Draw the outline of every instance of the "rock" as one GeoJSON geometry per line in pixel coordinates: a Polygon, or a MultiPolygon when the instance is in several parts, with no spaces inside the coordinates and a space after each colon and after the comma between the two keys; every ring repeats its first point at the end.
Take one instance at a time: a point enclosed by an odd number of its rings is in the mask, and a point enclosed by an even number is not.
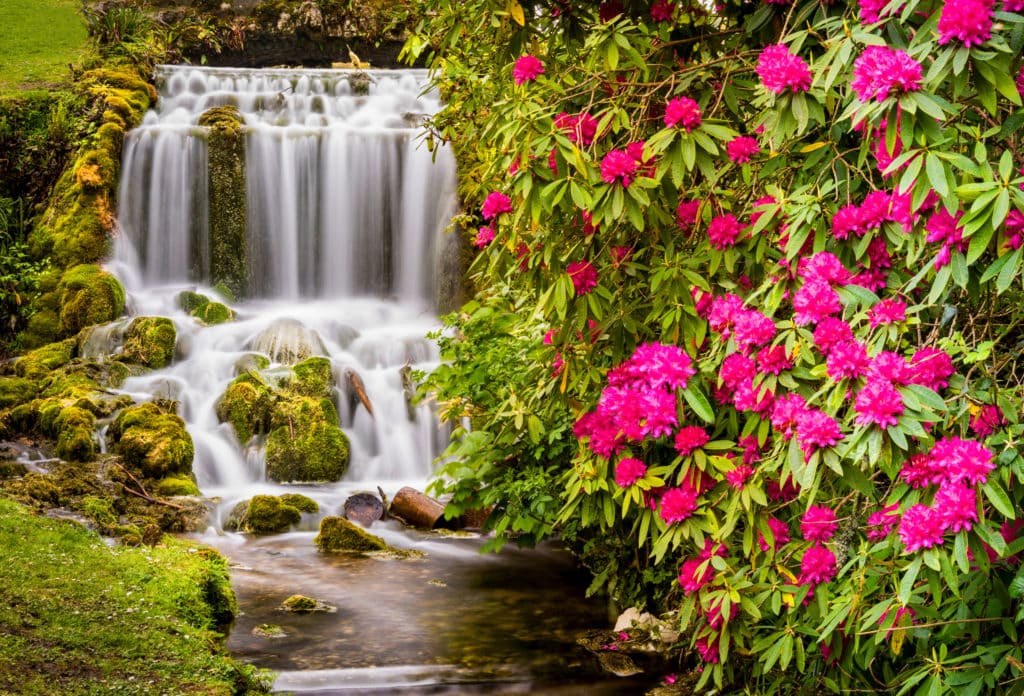
{"type": "Polygon", "coordinates": [[[266,474],[269,479],[279,482],[322,482],[339,480],[348,468],[349,448],[348,438],[337,424],[337,415],[331,400],[297,397],[287,402],[278,402],[280,407],[272,416],[276,422],[285,421],[273,430],[267,440],[266,455],[266,474]]]}
{"type": "Polygon", "coordinates": [[[375,551],[383,551],[388,549],[386,542],[382,539],[365,531],[343,517],[328,516],[321,520],[319,532],[314,541],[321,552],[350,552],[361,553],[375,551]]]}
{"type": "Polygon", "coordinates": [[[331,612],[336,611],[336,607],[315,599],[301,595],[296,594],[289,597],[282,602],[281,609],[285,611],[296,613],[331,612]]]}
{"type": "Polygon", "coordinates": [[[94,264],[82,264],[69,269],[62,277],[58,288],[60,309],[60,325],[65,335],[77,334],[82,328],[91,325],[109,322],[120,316],[124,312],[125,294],[124,288],[114,276],[94,264]]]}
{"type": "Polygon", "coordinates": [[[109,435],[112,451],[122,456],[127,464],[147,478],[162,478],[178,474],[191,475],[194,446],[183,420],[174,413],[163,410],[154,402],[124,408],[110,426],[109,435]]]}
{"type": "Polygon", "coordinates": [[[247,225],[245,140],[242,114],[234,105],[211,108],[200,116],[198,125],[209,128],[207,139],[209,219],[209,242],[210,274],[213,282],[225,284],[233,297],[244,297],[249,291],[246,229],[247,225]]]}
{"type": "Polygon", "coordinates": [[[395,494],[388,513],[405,521],[408,525],[428,529],[432,529],[438,526],[444,526],[444,506],[438,501],[410,487],[404,487],[395,494]]]}
{"type": "Polygon", "coordinates": [[[126,361],[154,369],[160,369],[170,364],[174,356],[176,337],[176,331],[172,321],[164,317],[137,317],[130,324],[125,334],[125,341],[123,349],[123,357],[126,361]]]}
{"type": "MultiPolygon", "coordinates": [[[[77,349],[77,343],[73,338],[49,344],[36,349],[17,359],[14,365],[15,373],[20,377],[26,380],[38,380],[46,376],[55,369],[65,366],[72,360],[77,349]]],[[[0,396],[4,388],[0,387],[0,396]]],[[[12,384],[8,388],[18,386],[12,384]]]]}
{"type": "Polygon", "coordinates": [[[288,634],[279,626],[271,624],[261,624],[253,628],[252,634],[256,636],[270,639],[285,638],[288,634]]]}
{"type": "Polygon", "coordinates": [[[334,382],[332,368],[330,361],[327,357],[314,356],[307,359],[295,365],[293,369],[295,377],[289,385],[293,391],[303,396],[318,397],[327,395],[334,382]]]}
{"type": "Polygon", "coordinates": [[[57,432],[57,440],[56,453],[59,458],[71,461],[91,461],[96,457],[97,446],[93,436],[96,420],[92,413],[82,408],[72,406],[61,410],[54,423],[54,427],[57,432]]]}
{"type": "Polygon", "coordinates": [[[158,495],[167,497],[186,496],[199,496],[200,492],[194,480],[190,476],[180,475],[165,478],[157,482],[154,488],[154,492],[158,495]]]}
{"type": "Polygon", "coordinates": [[[641,612],[638,608],[630,607],[623,612],[618,618],[613,629],[615,632],[624,631],[635,628],[649,633],[658,624],[658,620],[651,614],[647,612],[641,612]]]}
{"type": "Polygon", "coordinates": [[[326,348],[320,336],[295,319],[283,318],[274,322],[251,341],[248,347],[254,351],[268,355],[272,361],[288,365],[294,365],[313,355],[326,355],[326,348]]]}
{"type": "Polygon", "coordinates": [[[244,446],[251,440],[254,434],[267,432],[270,425],[272,410],[277,399],[275,392],[260,375],[250,372],[239,376],[231,383],[216,407],[217,416],[223,422],[231,422],[239,443],[244,446]]]}
{"type": "Polygon", "coordinates": [[[30,380],[20,377],[0,377],[0,409],[4,409],[24,403],[35,398],[37,391],[36,385],[30,380]]]}
{"type": "Polygon", "coordinates": [[[384,511],[384,504],[379,497],[371,493],[358,493],[346,499],[344,506],[344,515],[348,520],[357,522],[364,527],[370,527],[372,523],[382,518],[384,511]]]}
{"type": "Polygon", "coordinates": [[[282,503],[293,507],[303,513],[308,513],[313,514],[319,512],[319,506],[316,501],[304,495],[293,493],[287,493],[279,496],[282,503]]]}
{"type": "Polygon", "coordinates": [[[235,317],[234,311],[225,305],[218,302],[210,301],[190,313],[194,317],[198,319],[207,325],[216,325],[229,322],[234,321],[235,317]]]}
{"type": "Polygon", "coordinates": [[[256,534],[270,534],[283,532],[301,520],[301,513],[299,509],[287,503],[278,497],[266,495],[258,495],[247,501],[243,501],[234,508],[223,525],[224,529],[231,531],[241,531],[256,534]]]}
{"type": "Polygon", "coordinates": [[[597,653],[598,660],[603,670],[620,677],[626,677],[641,673],[643,671],[636,664],[630,656],[617,651],[609,650],[605,650],[597,653]]]}

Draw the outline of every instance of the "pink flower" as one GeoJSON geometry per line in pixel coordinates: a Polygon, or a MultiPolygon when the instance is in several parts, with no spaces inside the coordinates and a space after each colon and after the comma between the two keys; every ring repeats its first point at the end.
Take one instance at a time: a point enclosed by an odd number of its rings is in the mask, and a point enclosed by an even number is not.
{"type": "Polygon", "coordinates": [[[816,409],[808,408],[797,416],[796,437],[806,458],[822,447],[830,447],[842,440],[842,433],[838,423],[826,413],[816,409]]]}
{"type": "Polygon", "coordinates": [[[860,101],[866,102],[872,99],[880,101],[892,95],[896,96],[919,89],[922,73],[922,66],[904,51],[883,46],[871,46],[867,47],[854,64],[852,86],[860,101]]]}
{"type": "Polygon", "coordinates": [[[527,54],[520,57],[515,63],[513,70],[513,77],[516,85],[521,85],[526,82],[534,80],[540,75],[544,73],[544,67],[542,62],[534,56],[527,54]]]}
{"type": "Polygon", "coordinates": [[[635,458],[623,458],[617,463],[615,471],[615,481],[618,486],[624,488],[628,487],[634,484],[646,474],[647,468],[643,462],[635,458]]]}
{"type": "Polygon", "coordinates": [[[838,209],[832,220],[832,234],[835,239],[844,240],[848,238],[851,233],[861,238],[868,230],[862,225],[861,216],[859,207],[855,205],[848,205],[838,209]]]}
{"type": "Polygon", "coordinates": [[[893,14],[899,14],[903,5],[892,11],[883,13],[883,11],[889,3],[889,0],[858,0],[860,18],[862,23],[868,24],[878,22],[883,17],[887,17],[893,14]]]}
{"type": "Polygon", "coordinates": [[[729,336],[737,317],[748,310],[744,306],[742,298],[730,293],[717,296],[711,299],[707,316],[711,330],[721,333],[724,339],[729,336]]]}
{"type": "Polygon", "coordinates": [[[760,531],[758,534],[758,544],[762,551],[766,552],[770,549],[775,549],[780,547],[790,541],[789,532],[789,528],[785,522],[775,517],[769,517],[767,524],[773,538],[773,543],[770,545],[764,535],[760,531]]]}
{"type": "Polygon", "coordinates": [[[495,237],[494,229],[489,226],[481,226],[478,231],[474,243],[477,248],[485,248],[495,237]]]}
{"type": "Polygon", "coordinates": [[[627,151],[614,149],[608,152],[602,160],[600,167],[603,182],[611,184],[620,183],[625,189],[629,186],[637,169],[637,162],[627,151]]]}
{"type": "Polygon", "coordinates": [[[904,512],[899,524],[898,533],[908,553],[942,544],[945,531],[944,515],[922,504],[915,504],[904,512]]]}
{"type": "Polygon", "coordinates": [[[951,215],[941,206],[928,220],[925,227],[928,233],[926,237],[926,242],[938,242],[942,244],[933,266],[937,269],[949,264],[952,251],[964,252],[967,246],[962,238],[962,228],[958,225],[964,211],[958,211],[955,217],[951,215]]]}
{"type": "Polygon", "coordinates": [[[798,275],[808,281],[821,281],[833,285],[843,285],[849,282],[850,273],[836,256],[829,252],[820,252],[808,258],[801,259],[798,265],[798,275]]]}
{"type": "Polygon", "coordinates": [[[829,582],[836,576],[837,569],[835,556],[827,547],[815,545],[807,549],[801,561],[801,571],[798,582],[803,585],[808,585],[812,587],[829,582]]]}
{"type": "Polygon", "coordinates": [[[677,346],[650,342],[639,345],[628,359],[609,372],[608,379],[609,385],[636,389],[642,387],[653,389],[667,389],[685,388],[689,378],[695,374],[691,359],[683,349],[677,346]]]}
{"type": "Polygon", "coordinates": [[[942,9],[937,28],[939,35],[938,45],[944,45],[956,38],[966,47],[979,46],[990,38],[993,18],[994,0],[947,0],[942,9]]]}
{"type": "Polygon", "coordinates": [[[680,126],[688,133],[699,126],[702,120],[701,110],[697,102],[687,97],[677,97],[668,101],[665,109],[664,122],[666,127],[673,127],[680,126]]]}
{"type": "Polygon", "coordinates": [[[804,325],[818,322],[843,310],[838,294],[827,282],[814,279],[806,282],[798,289],[793,298],[794,318],[795,324],[804,325]]]}
{"type": "Polygon", "coordinates": [[[904,462],[899,475],[905,481],[913,488],[921,488],[940,483],[946,479],[946,472],[929,454],[919,453],[910,457],[904,462]]]}
{"type": "Polygon", "coordinates": [[[651,5],[650,12],[650,17],[657,22],[667,22],[671,21],[675,8],[675,2],[668,0],[657,0],[651,5]]]}
{"type": "Polygon", "coordinates": [[[708,442],[710,438],[706,431],[699,426],[685,426],[679,430],[674,439],[674,446],[678,453],[683,457],[687,457],[695,450],[701,447],[708,442]]]}
{"type": "Polygon", "coordinates": [[[790,52],[788,48],[780,43],[766,47],[760,54],[756,70],[761,79],[765,89],[777,95],[789,90],[795,93],[806,91],[810,88],[812,77],[808,64],[800,57],[790,52]]]}
{"type": "Polygon", "coordinates": [[[731,390],[735,390],[745,383],[749,383],[757,373],[754,361],[747,356],[740,353],[733,353],[726,357],[723,361],[719,371],[719,380],[731,390]]]}
{"type": "Polygon", "coordinates": [[[768,343],[775,337],[776,329],[774,322],[768,317],[756,310],[746,310],[737,314],[734,324],[733,338],[740,349],[745,352],[754,347],[768,343]]]}
{"type": "Polygon", "coordinates": [[[892,504],[881,509],[869,515],[868,520],[869,530],[865,533],[869,541],[876,542],[885,540],[901,520],[898,511],[898,504],[892,504]]]}
{"type": "Polygon", "coordinates": [[[1001,410],[996,405],[983,405],[977,414],[971,417],[970,422],[970,426],[975,435],[984,438],[991,434],[1005,422],[1001,410]]]}
{"type": "Polygon", "coordinates": [[[596,119],[585,112],[578,115],[572,115],[562,112],[554,118],[554,125],[565,133],[571,142],[585,146],[592,144],[597,132],[598,123],[596,119]]]}
{"type": "Polygon", "coordinates": [[[855,421],[858,425],[877,425],[881,428],[897,425],[905,407],[901,395],[890,382],[878,379],[868,379],[864,387],[858,393],[855,400],[854,408],[858,415],[855,421]]]}
{"type": "Polygon", "coordinates": [[[757,367],[761,372],[777,375],[784,371],[792,368],[793,364],[788,355],[785,346],[780,345],[776,346],[763,348],[757,355],[756,359],[757,367]]]}
{"type": "Polygon", "coordinates": [[[934,508],[942,517],[943,524],[945,531],[957,532],[970,530],[978,519],[977,508],[977,489],[957,483],[941,485],[933,502],[934,508]]]}
{"type": "Polygon", "coordinates": [[[696,511],[698,492],[687,484],[683,486],[669,489],[662,496],[659,509],[660,517],[668,524],[674,524],[688,519],[696,511]]]}
{"type": "Polygon", "coordinates": [[[726,147],[726,151],[729,159],[738,164],[748,163],[752,157],[760,152],[759,143],[755,138],[747,136],[738,136],[729,142],[726,147]]]}
{"type": "Polygon", "coordinates": [[[597,271],[592,264],[585,260],[568,264],[566,269],[571,279],[576,295],[584,295],[592,291],[597,286],[597,271]]]}
{"type": "Polygon", "coordinates": [[[853,340],[853,332],[849,324],[841,319],[830,317],[826,317],[819,322],[813,334],[816,347],[820,350],[823,355],[829,355],[833,347],[841,342],[853,340]]]}
{"type": "Polygon", "coordinates": [[[709,561],[710,557],[708,558],[699,557],[694,559],[689,559],[682,564],[678,578],[678,581],[686,596],[701,589],[709,583],[713,578],[715,572],[709,561]]]}
{"type": "Polygon", "coordinates": [[[844,379],[855,379],[864,374],[870,365],[865,346],[856,340],[846,340],[838,343],[833,346],[827,358],[827,372],[830,378],[838,382],[844,379]]]}
{"type": "Polygon", "coordinates": [[[983,484],[987,479],[988,475],[995,466],[993,452],[975,440],[963,440],[955,436],[936,441],[929,455],[935,467],[945,474],[945,481],[955,483],[966,481],[975,484],[983,484]]]}
{"type": "Polygon", "coordinates": [[[680,229],[684,231],[688,231],[692,230],[696,223],[701,201],[697,200],[680,200],[677,209],[677,224],[680,229]]]}
{"type": "Polygon", "coordinates": [[[871,308],[868,313],[870,326],[872,328],[882,325],[888,325],[896,322],[905,320],[906,304],[897,298],[888,298],[881,301],[871,308]]]}
{"type": "Polygon", "coordinates": [[[810,506],[801,519],[801,533],[806,540],[817,542],[825,542],[830,540],[834,535],[838,527],[836,514],[833,509],[823,506],[810,506]]]}
{"type": "Polygon", "coordinates": [[[740,465],[725,474],[726,479],[735,490],[742,490],[747,480],[754,475],[755,471],[753,467],[745,465],[740,465]]]}
{"type": "Polygon", "coordinates": [[[718,641],[714,638],[710,636],[702,636],[697,639],[695,646],[702,659],[707,663],[716,665],[719,661],[719,650],[718,641]]]}
{"type": "Polygon", "coordinates": [[[913,376],[912,383],[927,387],[935,391],[939,391],[947,387],[949,378],[955,371],[950,356],[940,349],[925,346],[917,350],[910,359],[910,366],[913,376]]]}
{"type": "Polygon", "coordinates": [[[714,217],[710,222],[707,233],[710,242],[713,247],[721,250],[735,245],[741,231],[741,227],[735,216],[731,214],[714,217]]]}
{"type": "Polygon", "coordinates": [[[807,410],[804,398],[796,393],[790,393],[776,399],[772,409],[771,420],[772,427],[786,440],[790,439],[796,430],[799,419],[807,410]]]}
{"type": "Polygon", "coordinates": [[[481,212],[482,217],[486,220],[491,220],[500,214],[512,212],[511,201],[509,197],[502,193],[496,191],[489,194],[482,205],[481,212]]]}
{"type": "MultiPolygon", "coordinates": [[[[1010,211],[1007,216],[1005,222],[1005,244],[1008,249],[1013,250],[1019,249],[1024,243],[1024,212],[1015,209],[1010,211]]],[[[1021,73],[1024,74],[1024,68],[1021,73]]]]}
{"type": "Polygon", "coordinates": [[[1003,11],[1006,12],[1020,13],[1024,12],[1024,0],[1004,0],[1003,7],[1003,11]]]}
{"type": "Polygon", "coordinates": [[[912,374],[909,366],[903,356],[891,351],[882,351],[872,359],[868,372],[868,381],[884,381],[896,386],[905,386],[911,382],[912,374]]]}

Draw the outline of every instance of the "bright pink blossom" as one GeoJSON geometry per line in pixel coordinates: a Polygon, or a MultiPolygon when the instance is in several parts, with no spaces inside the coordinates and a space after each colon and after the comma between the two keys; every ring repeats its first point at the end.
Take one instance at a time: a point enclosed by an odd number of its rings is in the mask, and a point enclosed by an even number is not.
{"type": "Polygon", "coordinates": [[[903,464],[899,476],[913,488],[921,488],[940,483],[946,479],[946,473],[942,466],[926,453],[919,453],[909,457],[903,464]]]}
{"type": "Polygon", "coordinates": [[[773,428],[786,440],[790,439],[795,433],[800,416],[808,410],[804,398],[796,393],[790,393],[777,398],[774,403],[771,415],[771,423],[773,428]]]}
{"type": "Polygon", "coordinates": [[[868,540],[875,542],[881,541],[888,537],[895,528],[899,524],[900,518],[898,511],[898,504],[892,504],[881,509],[869,515],[867,522],[869,527],[866,533],[868,540]]]}
{"type": "Polygon", "coordinates": [[[733,339],[741,350],[748,353],[750,349],[769,343],[775,337],[776,329],[774,321],[757,310],[747,310],[737,314],[734,323],[733,339]]]}
{"type": "Polygon", "coordinates": [[[681,347],[655,342],[648,342],[637,347],[628,359],[608,373],[608,385],[635,388],[642,386],[654,389],[666,388],[670,389],[685,388],[689,378],[695,374],[691,358],[681,347]]]}
{"type": "Polygon", "coordinates": [[[760,349],[756,357],[756,363],[759,371],[769,374],[778,375],[782,372],[792,368],[793,364],[787,353],[785,346],[780,345],[760,349]]]}
{"type": "Polygon", "coordinates": [[[835,578],[837,571],[835,554],[825,546],[815,545],[807,549],[801,561],[801,572],[798,580],[799,584],[813,587],[830,581],[835,578]]]}
{"type": "Polygon", "coordinates": [[[947,387],[949,378],[955,371],[950,356],[940,349],[926,346],[917,350],[910,359],[910,366],[913,374],[912,383],[927,387],[935,391],[939,391],[947,387]]]}
{"type": "Polygon", "coordinates": [[[856,340],[845,340],[834,345],[828,355],[826,363],[828,376],[837,382],[843,379],[856,379],[863,375],[870,365],[865,346],[856,340]]]}
{"type": "Polygon", "coordinates": [[[760,532],[758,532],[758,544],[762,551],[766,552],[770,549],[777,549],[790,541],[789,532],[789,528],[785,522],[775,517],[769,517],[767,524],[773,538],[773,543],[769,544],[765,536],[760,532]]]}
{"type": "Polygon", "coordinates": [[[838,209],[832,219],[832,226],[831,230],[834,238],[840,240],[845,240],[852,234],[858,237],[862,237],[866,233],[867,229],[862,224],[859,205],[847,205],[838,209]]]}
{"type": "Polygon", "coordinates": [[[650,12],[650,17],[657,22],[671,22],[675,7],[675,2],[668,0],[657,0],[651,5],[650,12]]]}
{"type": "Polygon", "coordinates": [[[561,112],[554,119],[555,126],[565,133],[571,142],[585,146],[589,146],[595,138],[598,125],[597,119],[585,112],[577,115],[571,115],[565,112],[561,112]]]}
{"type": "Polygon", "coordinates": [[[720,652],[717,639],[712,636],[701,636],[696,640],[695,647],[703,660],[707,663],[712,664],[718,664],[720,657],[720,652]]]}
{"type": "Polygon", "coordinates": [[[534,80],[540,75],[544,73],[544,67],[542,62],[534,56],[528,54],[520,57],[516,62],[513,69],[513,77],[516,85],[521,85],[526,82],[534,80]]]}
{"type": "Polygon", "coordinates": [[[858,0],[859,14],[861,22],[867,24],[878,22],[881,18],[897,14],[902,10],[902,4],[899,8],[887,12],[883,12],[889,3],[889,0],[858,0]]]}
{"type": "Polygon", "coordinates": [[[646,474],[647,467],[641,460],[634,458],[623,458],[617,463],[615,471],[615,478],[616,484],[620,487],[625,488],[634,484],[646,474]]]}
{"type": "Polygon", "coordinates": [[[954,483],[966,481],[975,484],[984,483],[995,465],[993,452],[976,440],[963,440],[955,436],[936,441],[929,455],[938,469],[944,472],[946,481],[954,483]]]}
{"type": "Polygon", "coordinates": [[[942,484],[936,494],[933,504],[935,510],[941,515],[945,531],[957,532],[970,530],[978,519],[977,506],[977,492],[975,488],[958,483],[942,484]]]}
{"type": "Polygon", "coordinates": [[[730,214],[714,217],[710,223],[707,232],[709,240],[712,246],[717,249],[725,249],[735,245],[742,229],[740,224],[734,215],[730,214]]]}
{"type": "Polygon", "coordinates": [[[478,231],[474,241],[474,245],[479,248],[485,248],[495,237],[495,233],[492,227],[488,226],[481,226],[478,231]]]}
{"type": "Polygon", "coordinates": [[[854,404],[854,408],[858,415],[854,421],[859,425],[876,425],[881,428],[897,425],[905,409],[901,394],[890,382],[879,379],[869,379],[864,386],[857,394],[854,404]]]}
{"type": "Polygon", "coordinates": [[[801,519],[801,533],[806,540],[817,542],[825,542],[831,540],[838,528],[837,518],[834,510],[825,506],[810,506],[801,519]]]}
{"type": "Polygon", "coordinates": [[[843,285],[849,282],[850,273],[836,256],[829,252],[820,252],[808,258],[802,258],[798,264],[798,275],[808,281],[819,281],[834,285],[843,285]]]}
{"type": "Polygon", "coordinates": [[[637,162],[630,154],[623,150],[613,149],[606,154],[602,160],[600,167],[603,182],[611,184],[618,183],[627,189],[632,181],[637,169],[637,162]]]}
{"type": "Polygon", "coordinates": [[[830,447],[842,440],[842,433],[838,423],[826,413],[816,409],[809,408],[798,415],[797,420],[796,436],[805,458],[809,458],[814,452],[824,447],[830,447]]]}
{"type": "Polygon", "coordinates": [[[489,194],[482,205],[481,212],[482,217],[486,220],[491,220],[500,214],[512,212],[511,201],[508,196],[500,192],[495,191],[489,194]]]}
{"type": "Polygon", "coordinates": [[[816,323],[843,310],[838,293],[827,282],[817,279],[806,281],[793,296],[794,320],[796,324],[801,325],[816,323]]]}
{"type": "Polygon", "coordinates": [[[938,45],[944,45],[955,39],[962,43],[965,47],[979,46],[990,38],[993,20],[994,0],[947,0],[942,8],[937,28],[939,34],[938,45]]]}
{"type": "Polygon", "coordinates": [[[592,291],[597,285],[597,270],[592,264],[585,260],[568,264],[566,269],[571,279],[576,295],[585,295],[592,291]]]}
{"type": "Polygon", "coordinates": [[[904,51],[883,46],[872,45],[867,47],[854,63],[852,87],[860,101],[866,102],[872,99],[880,101],[890,96],[896,96],[919,89],[922,76],[922,66],[904,51]]]}
{"type": "Polygon", "coordinates": [[[680,200],[676,210],[677,218],[677,224],[680,229],[685,231],[689,231],[693,229],[696,223],[701,201],[697,200],[680,200]]]}
{"type": "Polygon", "coordinates": [[[949,264],[951,259],[951,252],[956,251],[962,253],[966,250],[966,244],[962,237],[963,229],[958,225],[964,211],[958,211],[955,216],[949,214],[944,207],[940,207],[928,220],[925,226],[927,231],[926,242],[942,244],[933,266],[937,269],[949,264]]]}
{"type": "Polygon", "coordinates": [[[841,342],[853,340],[853,332],[849,324],[841,319],[832,317],[826,317],[819,322],[814,332],[815,345],[823,355],[829,355],[833,347],[841,342]]]}
{"type": "Polygon", "coordinates": [[[708,442],[710,438],[706,431],[699,426],[685,426],[679,430],[674,439],[674,446],[678,453],[683,457],[687,457],[695,450],[701,447],[708,442]]]}
{"type": "Polygon", "coordinates": [[[785,45],[779,44],[767,46],[760,54],[756,70],[766,90],[778,95],[787,91],[802,92],[809,90],[812,80],[812,75],[808,65],[802,58],[792,53],[785,45]]]}
{"type": "Polygon", "coordinates": [[[871,308],[868,313],[870,326],[872,328],[882,325],[887,325],[905,320],[906,304],[898,298],[888,298],[881,301],[871,308]]]}
{"type": "Polygon", "coordinates": [[[970,420],[970,427],[974,434],[983,438],[991,434],[997,429],[1003,425],[1004,419],[1001,411],[998,406],[989,404],[981,407],[977,414],[973,415],[970,420]]]}
{"type": "Polygon", "coordinates": [[[915,504],[904,512],[899,524],[898,533],[908,553],[942,544],[945,531],[945,522],[943,514],[922,504],[915,504]]]}
{"type": "Polygon", "coordinates": [[[1014,209],[1009,212],[1005,221],[1005,245],[1008,249],[1013,250],[1019,249],[1024,243],[1024,212],[1014,209]]]}
{"type": "Polygon", "coordinates": [[[753,156],[757,154],[760,150],[759,143],[755,138],[747,136],[738,136],[730,141],[726,147],[727,156],[735,163],[740,164],[749,162],[753,156]]]}
{"type": "Polygon", "coordinates": [[[871,360],[871,364],[868,370],[868,380],[884,381],[896,386],[905,386],[911,382],[913,374],[905,358],[899,354],[891,351],[882,351],[871,360]]]}
{"type": "Polygon", "coordinates": [[[688,483],[682,486],[668,489],[662,496],[659,508],[659,513],[663,521],[669,524],[681,522],[689,518],[696,511],[698,493],[688,483]]]}
{"type": "Polygon", "coordinates": [[[701,109],[696,101],[688,97],[675,97],[666,103],[664,122],[666,127],[681,127],[688,133],[699,126],[702,120],[701,109]]]}
{"type": "Polygon", "coordinates": [[[742,490],[747,480],[754,475],[755,471],[753,467],[745,465],[740,465],[725,474],[726,479],[735,490],[742,490]]]}

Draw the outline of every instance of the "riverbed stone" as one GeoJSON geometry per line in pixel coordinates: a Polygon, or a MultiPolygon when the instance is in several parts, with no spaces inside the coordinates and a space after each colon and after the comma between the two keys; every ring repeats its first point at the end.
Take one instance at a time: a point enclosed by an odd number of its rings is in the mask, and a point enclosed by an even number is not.
{"type": "Polygon", "coordinates": [[[124,360],[153,369],[159,369],[169,365],[174,356],[177,334],[173,322],[167,317],[136,317],[126,329],[123,351],[124,360]]]}
{"type": "Polygon", "coordinates": [[[191,474],[194,447],[192,439],[185,427],[184,421],[174,412],[175,405],[149,402],[123,409],[111,425],[109,435],[113,452],[120,454],[128,465],[147,478],[162,478],[177,474],[191,474]]]}
{"type": "Polygon", "coordinates": [[[330,516],[321,520],[319,534],[315,537],[314,542],[321,552],[351,552],[358,553],[387,550],[388,546],[384,540],[365,531],[357,525],[342,517],[330,516]]]}

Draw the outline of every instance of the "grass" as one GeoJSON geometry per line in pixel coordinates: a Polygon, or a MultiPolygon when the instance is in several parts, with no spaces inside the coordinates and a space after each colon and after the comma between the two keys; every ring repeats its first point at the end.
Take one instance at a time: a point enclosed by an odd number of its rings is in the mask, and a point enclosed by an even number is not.
{"type": "Polygon", "coordinates": [[[67,82],[70,77],[69,64],[80,63],[91,48],[84,19],[78,12],[79,0],[1,0],[0,6],[0,97],[11,96],[24,91],[42,90],[67,82]]]}
{"type": "Polygon", "coordinates": [[[97,535],[73,523],[38,517],[11,501],[0,498],[0,548],[5,556],[0,568],[0,692],[38,696],[90,694],[203,694],[208,696],[244,693],[255,684],[250,674],[226,655],[213,626],[227,603],[233,605],[225,560],[214,552],[172,538],[157,547],[109,548],[97,535]]]}

